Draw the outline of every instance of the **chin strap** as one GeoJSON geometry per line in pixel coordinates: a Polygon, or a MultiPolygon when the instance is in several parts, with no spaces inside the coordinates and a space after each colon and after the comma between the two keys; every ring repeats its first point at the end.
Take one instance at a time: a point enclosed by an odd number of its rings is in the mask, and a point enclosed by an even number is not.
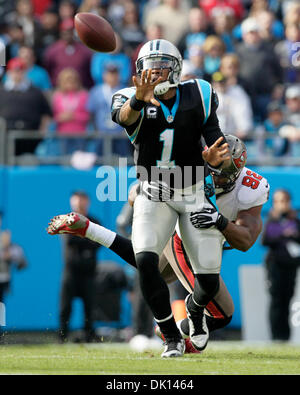
{"type": "Polygon", "coordinates": [[[157,96],[163,95],[163,94],[167,93],[170,88],[176,87],[179,85],[177,84],[172,84],[168,81],[165,81],[157,85],[154,89],[154,94],[157,96]]]}

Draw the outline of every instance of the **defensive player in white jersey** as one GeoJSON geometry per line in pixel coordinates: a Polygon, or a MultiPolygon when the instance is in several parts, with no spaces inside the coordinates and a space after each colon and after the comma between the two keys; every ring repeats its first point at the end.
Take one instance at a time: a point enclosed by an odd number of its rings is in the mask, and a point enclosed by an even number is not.
{"type": "MultiPolygon", "coordinates": [[[[218,206],[220,211],[209,210],[198,215],[194,219],[196,226],[207,228],[214,226],[220,214],[228,219],[227,227],[222,231],[224,238],[231,247],[246,252],[256,241],[262,229],[261,208],[268,199],[269,193],[269,186],[266,179],[245,167],[247,156],[246,148],[243,142],[235,136],[226,135],[226,139],[229,145],[232,159],[220,174],[213,174],[216,189],[218,206]]],[[[52,219],[48,228],[48,233],[52,235],[64,233],[70,233],[96,241],[112,250],[132,266],[136,267],[135,259],[131,241],[107,229],[92,223],[87,219],[75,213],[60,215],[52,219]]],[[[178,279],[189,293],[193,292],[195,277],[178,231],[177,229],[173,236],[168,242],[160,259],[159,268],[164,279],[169,283],[178,279]]],[[[206,307],[206,319],[208,330],[212,331],[226,326],[231,320],[234,309],[231,297],[221,277],[219,291],[206,307]]],[[[177,323],[183,337],[188,339],[190,330],[188,320],[186,319],[177,323]]],[[[133,204],[136,194],[136,189],[132,189],[129,199],[133,204]]],[[[191,348],[188,342],[187,352],[191,348]]],[[[205,159],[205,150],[202,155],[205,159]]]]}

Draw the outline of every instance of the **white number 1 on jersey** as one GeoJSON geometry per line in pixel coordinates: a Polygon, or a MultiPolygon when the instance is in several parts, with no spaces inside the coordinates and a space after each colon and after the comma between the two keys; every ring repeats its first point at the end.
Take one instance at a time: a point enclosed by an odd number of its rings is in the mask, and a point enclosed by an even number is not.
{"type": "Polygon", "coordinates": [[[163,147],[161,160],[157,160],[157,167],[162,168],[175,168],[175,161],[171,161],[171,157],[172,153],[174,136],[174,129],[166,129],[165,131],[160,134],[160,141],[163,141],[163,147]]]}

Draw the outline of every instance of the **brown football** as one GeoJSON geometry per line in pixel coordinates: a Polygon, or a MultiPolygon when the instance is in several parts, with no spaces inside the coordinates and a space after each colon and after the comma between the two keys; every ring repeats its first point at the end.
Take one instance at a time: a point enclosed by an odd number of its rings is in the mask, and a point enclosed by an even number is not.
{"type": "Polygon", "coordinates": [[[87,46],[91,49],[100,52],[111,52],[115,50],[116,46],[116,39],[114,31],[112,27],[109,22],[105,19],[101,17],[91,13],[86,13],[82,12],[76,14],[74,19],[75,25],[76,30],[81,41],[87,46]]]}

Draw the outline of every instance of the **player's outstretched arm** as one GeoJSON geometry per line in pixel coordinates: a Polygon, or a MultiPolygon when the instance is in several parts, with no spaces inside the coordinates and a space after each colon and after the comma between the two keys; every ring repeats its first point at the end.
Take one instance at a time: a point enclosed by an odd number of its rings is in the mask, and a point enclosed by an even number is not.
{"type": "Polygon", "coordinates": [[[232,247],[241,251],[245,252],[251,248],[256,241],[262,229],[262,224],[261,213],[262,205],[255,207],[245,210],[239,212],[235,223],[229,222],[225,229],[222,232],[225,237],[227,241],[232,247]]]}

